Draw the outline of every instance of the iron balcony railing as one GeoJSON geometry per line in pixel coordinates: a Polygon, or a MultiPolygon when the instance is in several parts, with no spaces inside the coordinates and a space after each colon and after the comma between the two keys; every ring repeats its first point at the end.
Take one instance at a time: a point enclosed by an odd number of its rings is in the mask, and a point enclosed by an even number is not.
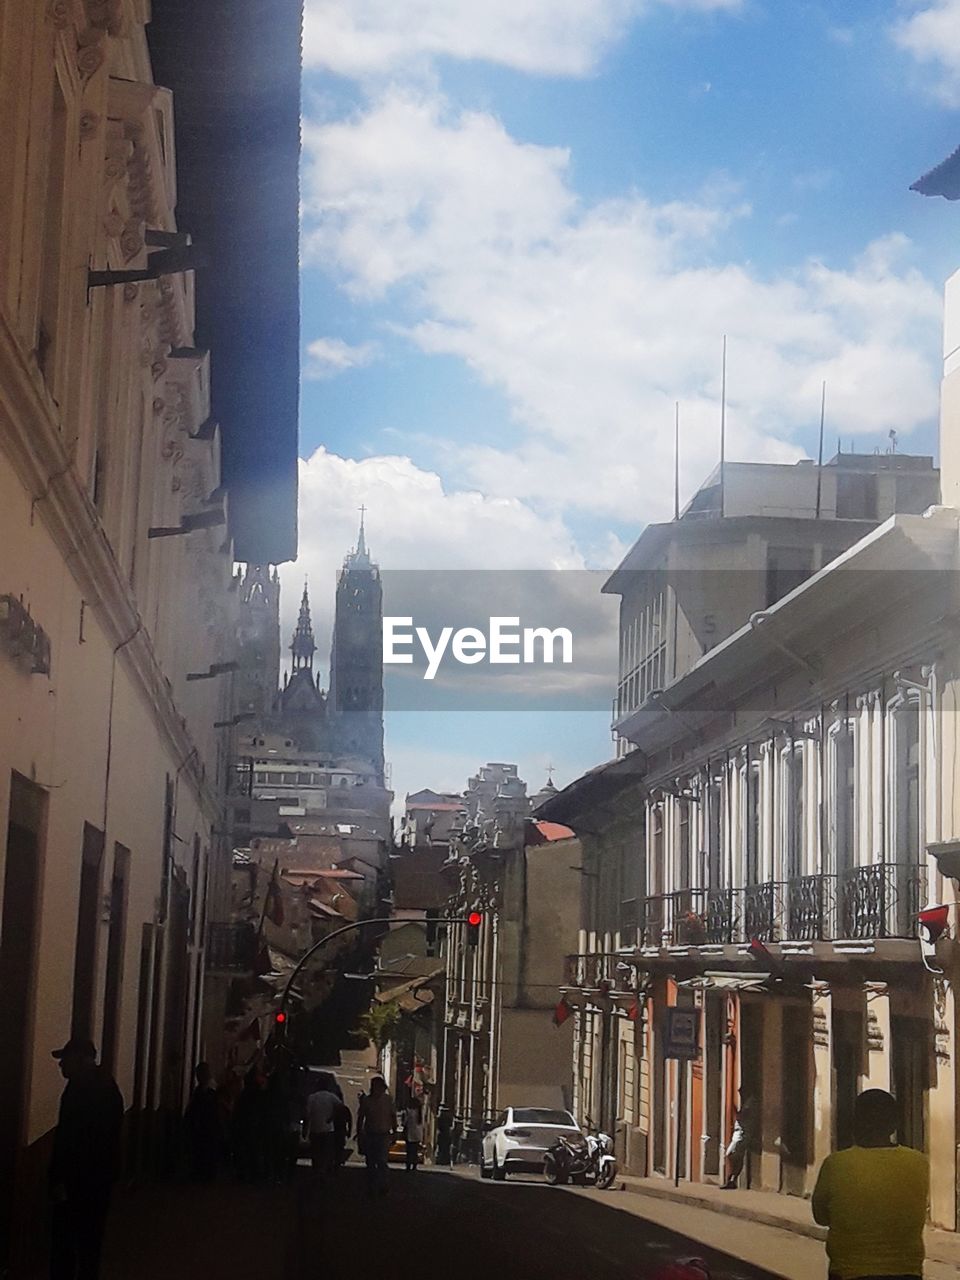
{"type": "Polygon", "coordinates": [[[924,870],[915,863],[883,863],[853,868],[839,874],[815,874],[732,889],[691,889],[647,898],[641,903],[642,945],[649,947],[743,944],[756,940],[763,942],[882,939],[916,937],[918,914],[924,900],[924,870]]]}
{"type": "Polygon", "coordinates": [[[839,878],[839,909],[840,937],[852,939],[895,938],[915,937],[917,932],[917,917],[924,899],[925,885],[924,869],[913,863],[880,863],[854,868],[842,873],[839,878]]]}
{"type": "Polygon", "coordinates": [[[566,955],[564,969],[564,985],[585,990],[597,990],[606,987],[609,991],[624,987],[626,965],[622,956],[614,954],[595,953],[566,955]]]}

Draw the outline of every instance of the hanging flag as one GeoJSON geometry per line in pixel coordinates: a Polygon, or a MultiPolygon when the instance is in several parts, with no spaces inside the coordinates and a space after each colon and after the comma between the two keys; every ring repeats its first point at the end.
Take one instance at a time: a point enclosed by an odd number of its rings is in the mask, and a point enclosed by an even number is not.
{"type": "Polygon", "coordinates": [[[284,908],[278,873],[278,866],[275,864],[273,873],[268,887],[264,912],[265,916],[278,928],[284,924],[284,908]]]}
{"type": "Polygon", "coordinates": [[[640,1016],[640,1005],[638,1000],[635,999],[627,1011],[627,1017],[630,1021],[637,1022],[640,1016]]]}
{"type": "Polygon", "coordinates": [[[936,943],[944,933],[947,928],[949,920],[949,904],[926,908],[920,912],[918,918],[921,928],[926,930],[928,935],[926,941],[931,945],[936,943]]]}
{"type": "Polygon", "coordinates": [[[760,939],[753,937],[747,949],[752,959],[762,962],[767,962],[771,964],[774,962],[774,957],[765,945],[760,939]]]}
{"type": "Polygon", "coordinates": [[[556,1006],[553,1015],[553,1022],[556,1027],[560,1027],[571,1015],[573,1011],[565,999],[561,999],[556,1006]]]}

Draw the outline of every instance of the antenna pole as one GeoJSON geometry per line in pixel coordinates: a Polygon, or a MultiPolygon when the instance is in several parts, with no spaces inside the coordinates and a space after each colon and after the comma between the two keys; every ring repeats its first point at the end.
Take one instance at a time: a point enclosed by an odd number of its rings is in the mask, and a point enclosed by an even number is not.
{"type": "Polygon", "coordinates": [[[816,498],[816,519],[819,520],[821,515],[822,477],[824,436],[825,412],[825,402],[826,382],[823,380],[822,387],[820,420],[819,429],[819,441],[816,498]]]}
{"type": "Polygon", "coordinates": [[[674,519],[679,521],[680,511],[679,488],[679,400],[675,404],[675,437],[674,482],[674,519]]]}
{"type": "Polygon", "coordinates": [[[722,348],[721,408],[720,441],[720,517],[724,516],[725,496],[724,488],[725,474],[725,446],[726,424],[726,375],[727,353],[727,338],[724,334],[722,348]]]}

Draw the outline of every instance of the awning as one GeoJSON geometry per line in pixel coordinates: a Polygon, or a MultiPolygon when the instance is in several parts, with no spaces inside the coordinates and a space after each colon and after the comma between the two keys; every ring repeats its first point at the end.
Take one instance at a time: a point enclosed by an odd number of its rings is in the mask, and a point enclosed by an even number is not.
{"type": "Polygon", "coordinates": [[[419,998],[416,993],[446,972],[443,967],[438,967],[430,972],[377,992],[374,999],[379,1003],[384,1004],[396,1002],[403,1012],[412,1012],[421,1007],[432,1002],[435,993],[426,990],[419,998]]]}
{"type": "Polygon", "coordinates": [[[768,973],[754,974],[726,973],[722,974],[706,974],[677,982],[678,987],[692,990],[751,991],[767,990],[772,975],[768,973]]]}

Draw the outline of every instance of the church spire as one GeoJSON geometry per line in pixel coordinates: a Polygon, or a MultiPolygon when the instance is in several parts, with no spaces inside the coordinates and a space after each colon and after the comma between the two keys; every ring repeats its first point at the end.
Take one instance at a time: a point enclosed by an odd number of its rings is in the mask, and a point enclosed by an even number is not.
{"type": "Polygon", "coordinates": [[[317,648],[314,637],[312,626],[307,583],[305,583],[297,625],[290,648],[293,655],[293,667],[294,671],[301,669],[312,670],[314,656],[317,648]]]}
{"type": "Polygon", "coordinates": [[[364,504],[359,508],[360,514],[360,524],[356,549],[350,552],[344,562],[346,568],[371,568],[372,564],[366,542],[365,527],[365,516],[366,508],[364,504]]]}

